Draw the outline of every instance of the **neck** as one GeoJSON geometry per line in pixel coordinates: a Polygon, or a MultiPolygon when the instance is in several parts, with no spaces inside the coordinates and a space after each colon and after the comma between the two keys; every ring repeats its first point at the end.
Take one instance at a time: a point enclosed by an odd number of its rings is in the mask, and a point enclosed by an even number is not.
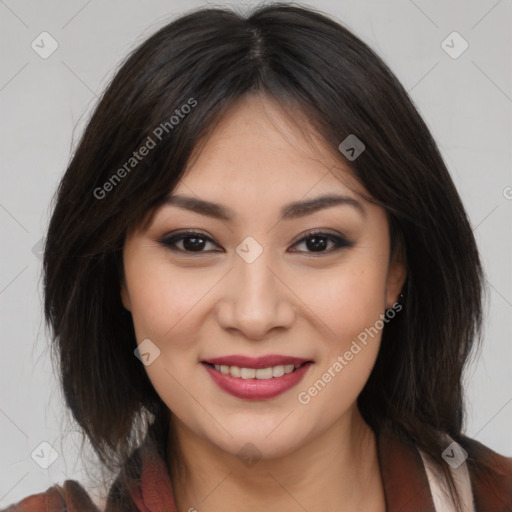
{"type": "Polygon", "coordinates": [[[179,446],[179,456],[169,450],[167,455],[173,478],[173,489],[178,510],[196,510],[207,512],[222,510],[226,512],[239,511],[241,504],[250,511],[315,510],[346,512],[360,510],[385,511],[385,500],[374,433],[364,421],[356,405],[327,431],[312,441],[301,446],[292,453],[280,458],[262,459],[249,466],[244,465],[238,457],[222,450],[203,438],[196,435],[174,416],[170,416],[174,426],[168,431],[177,437],[167,446],[179,446]]]}

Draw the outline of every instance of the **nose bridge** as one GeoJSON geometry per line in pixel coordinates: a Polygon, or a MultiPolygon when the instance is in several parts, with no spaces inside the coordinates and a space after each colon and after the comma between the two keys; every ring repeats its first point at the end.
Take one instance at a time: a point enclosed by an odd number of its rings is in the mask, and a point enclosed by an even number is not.
{"type": "Polygon", "coordinates": [[[271,271],[272,265],[272,255],[269,251],[260,246],[256,246],[254,241],[249,241],[241,244],[237,249],[237,258],[234,269],[235,273],[235,279],[237,282],[236,305],[242,312],[245,307],[248,311],[255,311],[266,309],[270,310],[276,304],[272,304],[278,299],[277,295],[279,291],[276,286],[275,277],[271,271]],[[249,248],[247,252],[243,251],[249,248]]]}
{"type": "Polygon", "coordinates": [[[281,327],[289,325],[293,318],[293,308],[286,293],[286,289],[275,275],[274,267],[278,267],[272,254],[253,239],[244,241],[238,246],[229,286],[232,287],[232,293],[226,294],[223,307],[224,314],[219,319],[225,328],[235,328],[243,332],[247,337],[260,338],[267,332],[275,327],[281,327]]]}

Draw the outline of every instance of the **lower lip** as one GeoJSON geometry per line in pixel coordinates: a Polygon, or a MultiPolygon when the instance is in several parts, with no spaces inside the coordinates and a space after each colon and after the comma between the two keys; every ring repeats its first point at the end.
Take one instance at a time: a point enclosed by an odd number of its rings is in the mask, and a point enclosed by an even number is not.
{"type": "Polygon", "coordinates": [[[297,385],[302,379],[312,363],[308,362],[292,372],[279,377],[274,377],[270,379],[243,379],[224,374],[208,364],[204,363],[203,364],[215,383],[222,389],[233,396],[244,399],[266,399],[275,397],[297,385]]]}

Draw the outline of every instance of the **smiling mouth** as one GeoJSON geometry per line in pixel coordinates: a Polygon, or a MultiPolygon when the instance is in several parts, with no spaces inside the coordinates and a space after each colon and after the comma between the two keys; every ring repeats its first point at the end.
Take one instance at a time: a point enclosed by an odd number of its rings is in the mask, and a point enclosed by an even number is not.
{"type": "Polygon", "coordinates": [[[305,361],[301,363],[271,366],[264,368],[254,368],[214,364],[206,362],[202,362],[220,373],[236,378],[247,380],[253,379],[258,380],[266,380],[278,378],[294,372],[307,363],[312,363],[312,361],[305,361]]]}
{"type": "Polygon", "coordinates": [[[224,391],[240,399],[249,400],[262,400],[271,399],[295,387],[304,377],[314,363],[313,361],[300,358],[273,356],[258,359],[241,357],[220,358],[212,361],[202,361],[202,364],[215,384],[224,391]],[[217,363],[236,362],[232,359],[237,359],[238,364],[247,366],[226,365],[217,363]],[[275,364],[285,361],[289,364],[275,364]]]}

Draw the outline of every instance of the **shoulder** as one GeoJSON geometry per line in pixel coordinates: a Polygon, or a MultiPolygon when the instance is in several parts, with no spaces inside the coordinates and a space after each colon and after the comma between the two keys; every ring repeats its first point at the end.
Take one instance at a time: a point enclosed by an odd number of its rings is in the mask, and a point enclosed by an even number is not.
{"type": "Polygon", "coordinates": [[[0,512],[62,512],[66,511],[75,512],[100,512],[84,488],[76,480],[66,480],[62,486],[57,484],[49,488],[43,492],[31,495],[1,510],[0,512]]]}
{"type": "Polygon", "coordinates": [[[477,510],[502,511],[504,512],[512,510],[512,457],[501,455],[474,439],[463,436],[461,439],[461,446],[468,452],[467,464],[472,486],[475,503],[477,510]]]}

